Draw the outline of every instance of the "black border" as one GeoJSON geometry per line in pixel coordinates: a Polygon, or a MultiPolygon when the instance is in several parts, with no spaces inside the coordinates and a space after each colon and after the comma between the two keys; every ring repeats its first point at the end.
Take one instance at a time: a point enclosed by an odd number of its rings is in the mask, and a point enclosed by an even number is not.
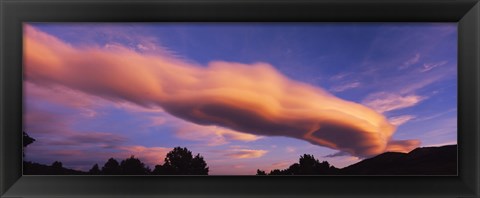
{"type": "Polygon", "coordinates": [[[297,1],[273,0],[142,0],[97,1],[86,0],[0,0],[0,27],[1,45],[0,62],[0,197],[480,197],[479,172],[479,121],[480,15],[480,5],[477,0],[304,0],[297,1]],[[22,22],[151,22],[156,21],[235,22],[308,22],[312,21],[335,22],[458,22],[459,104],[458,112],[459,132],[459,176],[382,176],[374,177],[352,176],[326,177],[266,177],[244,176],[210,176],[206,177],[184,176],[147,177],[137,176],[22,176],[21,132],[22,108],[22,80],[21,65],[22,22]]]}

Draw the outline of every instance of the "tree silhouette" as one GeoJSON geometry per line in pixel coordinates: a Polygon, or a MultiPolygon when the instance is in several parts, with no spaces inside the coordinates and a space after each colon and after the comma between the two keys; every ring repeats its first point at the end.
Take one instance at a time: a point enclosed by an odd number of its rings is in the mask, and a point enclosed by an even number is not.
{"type": "Polygon", "coordinates": [[[97,175],[101,174],[101,172],[99,168],[98,164],[95,164],[89,171],[88,173],[93,175],[97,175]]]}
{"type": "Polygon", "coordinates": [[[209,168],[208,168],[206,163],[203,157],[198,154],[192,159],[191,166],[191,170],[190,174],[195,175],[208,175],[209,168]]]}
{"type": "Polygon", "coordinates": [[[147,167],[146,167],[144,163],[143,163],[137,158],[136,158],[132,155],[131,157],[126,159],[121,162],[120,167],[121,173],[124,175],[145,175],[150,173],[152,171],[147,167]]]}
{"type": "Polygon", "coordinates": [[[31,144],[35,141],[36,141],[35,139],[31,137],[25,132],[23,132],[23,147],[22,154],[24,158],[25,156],[25,152],[24,152],[26,147],[30,144],[31,144]]]}
{"type": "Polygon", "coordinates": [[[164,161],[165,161],[163,165],[157,165],[152,173],[158,175],[208,175],[209,168],[208,168],[206,163],[203,157],[198,154],[193,158],[192,152],[186,148],[176,147],[167,154],[164,161]]]}
{"type": "Polygon", "coordinates": [[[165,166],[164,168],[162,165],[156,165],[154,168],[154,170],[152,172],[153,175],[168,175],[169,173],[168,169],[167,171],[165,166]]]}
{"type": "Polygon", "coordinates": [[[317,159],[315,159],[313,155],[305,154],[304,155],[300,157],[299,161],[298,172],[299,175],[306,175],[319,174],[321,170],[319,169],[322,167],[323,167],[317,159]]]}
{"type": "Polygon", "coordinates": [[[110,158],[104,165],[102,168],[101,173],[107,175],[116,175],[120,174],[120,168],[119,164],[114,158],[110,158]]]}
{"type": "Polygon", "coordinates": [[[296,163],[292,164],[287,170],[286,168],[285,174],[288,175],[295,175],[299,173],[300,171],[301,173],[301,167],[299,163],[296,163]]]}
{"type": "Polygon", "coordinates": [[[31,137],[25,132],[23,132],[23,147],[27,147],[27,146],[37,140],[35,140],[35,139],[31,137]]]}

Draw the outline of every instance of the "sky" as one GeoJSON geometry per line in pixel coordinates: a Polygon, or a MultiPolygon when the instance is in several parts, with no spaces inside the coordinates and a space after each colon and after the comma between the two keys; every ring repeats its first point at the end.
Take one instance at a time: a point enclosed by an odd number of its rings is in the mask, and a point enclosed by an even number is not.
{"type": "Polygon", "coordinates": [[[408,152],[417,147],[457,144],[457,23],[25,23],[23,36],[24,100],[23,129],[37,141],[28,146],[25,152],[25,160],[46,164],[61,160],[64,167],[87,171],[96,163],[101,166],[111,157],[121,160],[133,155],[139,158],[151,168],[162,163],[167,152],[178,146],[187,148],[195,154],[200,153],[208,164],[211,175],[253,175],[258,170],[286,169],[304,154],[313,154],[316,158],[341,168],[387,151],[408,152]]]}

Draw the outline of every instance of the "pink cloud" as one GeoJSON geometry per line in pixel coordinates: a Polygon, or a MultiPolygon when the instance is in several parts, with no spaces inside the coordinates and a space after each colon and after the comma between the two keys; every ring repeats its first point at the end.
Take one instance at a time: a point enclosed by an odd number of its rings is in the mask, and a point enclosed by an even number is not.
{"type": "Polygon", "coordinates": [[[264,150],[243,149],[234,149],[232,150],[228,150],[224,152],[226,152],[224,155],[231,158],[238,159],[257,158],[259,158],[265,155],[268,151],[264,150]]]}
{"type": "Polygon", "coordinates": [[[392,93],[381,92],[369,95],[362,103],[380,113],[411,107],[426,99],[426,97],[416,95],[412,94],[408,95],[403,95],[392,93]]]}
{"type": "Polygon", "coordinates": [[[216,125],[257,136],[285,136],[304,140],[314,144],[346,152],[358,156],[370,156],[385,152],[396,127],[391,125],[384,116],[365,106],[338,98],[319,88],[304,83],[291,80],[280,73],[272,66],[266,63],[245,64],[219,61],[210,62],[206,67],[197,65],[173,58],[164,54],[142,53],[120,45],[110,48],[100,48],[96,46],[74,47],[52,36],[26,25],[24,36],[24,63],[26,80],[35,84],[63,86],[112,101],[133,103],[146,108],[161,108],[172,115],[198,125],[216,125]]]}
{"type": "Polygon", "coordinates": [[[120,159],[124,159],[132,155],[133,155],[149,166],[149,167],[154,168],[155,165],[164,163],[164,160],[167,153],[172,150],[172,148],[158,147],[148,147],[142,146],[136,145],[138,146],[123,146],[118,148],[122,151],[115,156],[120,159]]]}
{"type": "Polygon", "coordinates": [[[90,144],[101,143],[113,145],[126,140],[123,136],[108,132],[92,131],[78,131],[71,128],[77,120],[84,119],[91,119],[99,114],[95,109],[107,103],[103,99],[61,86],[41,86],[28,82],[24,83],[24,90],[26,97],[26,101],[24,106],[25,110],[23,117],[24,130],[28,133],[34,134],[42,139],[44,134],[55,134],[48,137],[50,142],[60,140],[54,144],[71,145],[87,143],[90,144]],[[52,106],[59,107],[66,107],[67,113],[60,111],[56,108],[52,108],[52,106]],[[42,104],[48,104],[46,107],[42,104]]]}
{"type": "Polygon", "coordinates": [[[398,152],[407,153],[416,148],[420,145],[420,141],[416,140],[394,140],[390,142],[389,143],[386,150],[386,151],[393,152],[398,152]]]}
{"type": "Polygon", "coordinates": [[[399,126],[408,122],[411,120],[415,119],[417,117],[413,115],[401,115],[403,116],[398,116],[390,118],[389,117],[389,122],[394,125],[397,126],[399,126]]]}
{"type": "Polygon", "coordinates": [[[446,64],[448,62],[446,61],[440,61],[442,62],[432,63],[427,63],[423,64],[423,66],[420,70],[420,72],[426,72],[431,70],[435,68],[446,64]]]}
{"type": "Polygon", "coordinates": [[[25,111],[24,116],[24,126],[26,126],[26,130],[36,133],[40,132],[42,133],[51,133],[54,131],[62,131],[66,133],[69,131],[66,125],[70,125],[75,120],[81,118],[88,118],[90,119],[96,117],[99,113],[96,109],[105,104],[106,101],[100,98],[86,94],[85,93],[62,86],[57,85],[53,86],[45,86],[39,85],[29,82],[24,82],[24,92],[26,100],[24,104],[25,111]],[[62,115],[58,113],[53,113],[54,109],[40,107],[42,103],[52,104],[58,107],[64,107],[77,113],[66,115],[62,115]],[[48,126],[44,123],[52,123],[52,121],[57,119],[63,120],[60,122],[55,122],[56,126],[48,126]],[[46,130],[38,131],[41,128],[49,128],[47,132],[46,130]],[[36,126],[40,128],[33,129],[32,126],[36,126]]]}
{"type": "Polygon", "coordinates": [[[333,92],[342,92],[347,90],[356,88],[360,86],[362,84],[359,82],[351,82],[353,83],[349,83],[333,87],[334,88],[330,89],[333,92]]]}
{"type": "Polygon", "coordinates": [[[238,141],[249,142],[257,140],[262,137],[246,133],[242,133],[225,128],[217,126],[204,126],[191,123],[183,121],[177,121],[178,130],[176,132],[176,137],[187,140],[202,141],[207,142],[207,145],[212,146],[216,146],[226,144],[231,141],[238,141]]]}
{"type": "Polygon", "coordinates": [[[296,152],[297,149],[296,148],[291,146],[287,146],[285,149],[287,153],[292,153],[296,152]]]}
{"type": "Polygon", "coordinates": [[[281,162],[272,163],[267,170],[268,172],[275,169],[284,169],[288,168],[291,164],[296,163],[294,162],[281,161],[281,162]]]}
{"type": "Polygon", "coordinates": [[[401,69],[405,69],[419,62],[420,58],[420,54],[418,53],[415,54],[415,55],[406,61],[404,63],[400,68],[401,69]]]}
{"type": "Polygon", "coordinates": [[[43,109],[39,109],[38,107],[34,106],[29,106],[24,109],[29,113],[24,114],[23,119],[23,130],[27,132],[33,134],[47,134],[64,133],[68,133],[71,131],[69,127],[72,121],[70,119],[56,115],[43,109]],[[55,125],[53,124],[44,124],[47,123],[59,123],[55,125]]]}

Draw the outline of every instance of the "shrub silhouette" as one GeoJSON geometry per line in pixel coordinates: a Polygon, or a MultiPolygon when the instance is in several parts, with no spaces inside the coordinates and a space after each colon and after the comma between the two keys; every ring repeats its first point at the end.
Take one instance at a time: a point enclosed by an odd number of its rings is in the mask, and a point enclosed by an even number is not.
{"type": "Polygon", "coordinates": [[[160,175],[208,175],[209,167],[208,169],[207,164],[201,155],[197,154],[194,158],[191,151],[186,148],[176,147],[166,155],[163,165],[156,165],[154,170],[151,174],[160,175]]]}
{"type": "Polygon", "coordinates": [[[255,175],[267,175],[265,171],[264,171],[257,169],[257,174],[255,175]]]}

